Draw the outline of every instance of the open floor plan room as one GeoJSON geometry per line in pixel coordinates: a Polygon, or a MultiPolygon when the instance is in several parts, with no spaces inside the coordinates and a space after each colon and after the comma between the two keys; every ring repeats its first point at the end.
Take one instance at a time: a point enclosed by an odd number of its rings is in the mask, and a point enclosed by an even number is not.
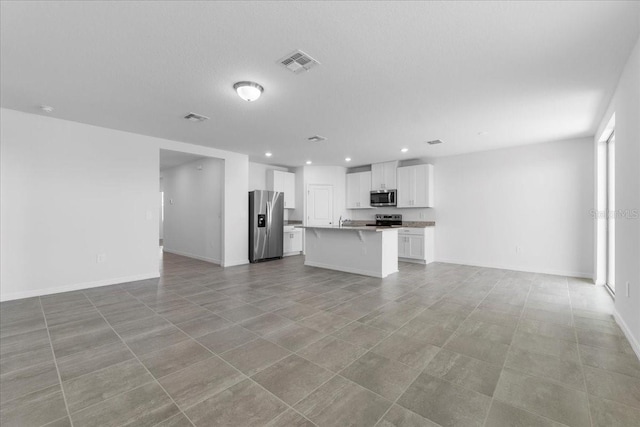
{"type": "Polygon", "coordinates": [[[0,427],[640,427],[640,0],[553,1],[256,1],[26,1],[0,0],[0,427]]]}

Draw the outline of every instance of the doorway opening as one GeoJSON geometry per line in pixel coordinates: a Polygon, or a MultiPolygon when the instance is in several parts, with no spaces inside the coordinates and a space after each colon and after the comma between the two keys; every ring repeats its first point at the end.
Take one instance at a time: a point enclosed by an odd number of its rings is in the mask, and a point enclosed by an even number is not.
{"type": "Polygon", "coordinates": [[[605,224],[606,230],[606,282],[605,284],[610,292],[615,296],[615,218],[616,214],[615,203],[615,130],[606,141],[606,220],[605,224]]]}
{"type": "Polygon", "coordinates": [[[596,143],[596,196],[594,214],[596,238],[595,257],[595,284],[605,286],[613,298],[615,296],[615,261],[616,257],[615,248],[616,209],[615,204],[615,114],[613,114],[596,143]]]}
{"type": "Polygon", "coordinates": [[[160,238],[161,254],[170,253],[222,265],[224,173],[224,160],[189,153],[160,149],[160,182],[159,191],[160,227],[159,234],[160,238]]]}

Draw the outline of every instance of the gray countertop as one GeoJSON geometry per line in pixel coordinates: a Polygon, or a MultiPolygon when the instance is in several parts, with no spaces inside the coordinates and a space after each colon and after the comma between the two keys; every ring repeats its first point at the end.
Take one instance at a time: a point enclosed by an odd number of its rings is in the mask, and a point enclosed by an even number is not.
{"type": "Polygon", "coordinates": [[[378,232],[382,232],[386,231],[397,230],[401,228],[400,226],[396,227],[386,227],[364,226],[342,226],[342,227],[334,225],[314,226],[303,226],[295,226],[295,228],[316,229],[334,230],[341,231],[355,231],[378,232]]]}

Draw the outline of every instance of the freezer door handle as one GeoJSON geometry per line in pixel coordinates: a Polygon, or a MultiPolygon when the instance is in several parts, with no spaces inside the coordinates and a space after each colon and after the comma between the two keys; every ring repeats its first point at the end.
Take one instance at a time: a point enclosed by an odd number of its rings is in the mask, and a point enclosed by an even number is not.
{"type": "Polygon", "coordinates": [[[270,202],[267,202],[266,205],[266,210],[267,230],[267,238],[269,237],[271,229],[271,206],[270,202]]]}

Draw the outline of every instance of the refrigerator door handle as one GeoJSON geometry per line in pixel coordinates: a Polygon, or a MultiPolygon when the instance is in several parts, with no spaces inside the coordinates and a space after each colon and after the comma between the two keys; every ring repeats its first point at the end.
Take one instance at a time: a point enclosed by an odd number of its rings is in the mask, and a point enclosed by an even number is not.
{"type": "Polygon", "coordinates": [[[266,205],[266,222],[267,228],[266,230],[267,238],[269,237],[271,229],[271,209],[270,202],[267,202],[266,205]]]}

